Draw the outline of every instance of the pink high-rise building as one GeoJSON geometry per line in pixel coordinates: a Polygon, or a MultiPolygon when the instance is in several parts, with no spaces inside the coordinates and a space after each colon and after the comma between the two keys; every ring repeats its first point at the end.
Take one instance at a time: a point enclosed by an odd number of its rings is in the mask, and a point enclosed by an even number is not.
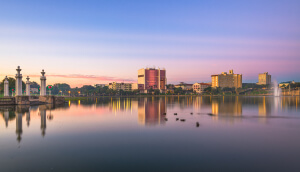
{"type": "Polygon", "coordinates": [[[164,69],[162,70],[158,68],[159,69],[151,68],[147,68],[145,69],[143,68],[138,70],[138,89],[142,91],[141,92],[147,93],[148,90],[152,88],[153,90],[158,89],[161,91],[159,92],[164,92],[166,88],[167,81],[166,76],[166,70],[164,69]]]}

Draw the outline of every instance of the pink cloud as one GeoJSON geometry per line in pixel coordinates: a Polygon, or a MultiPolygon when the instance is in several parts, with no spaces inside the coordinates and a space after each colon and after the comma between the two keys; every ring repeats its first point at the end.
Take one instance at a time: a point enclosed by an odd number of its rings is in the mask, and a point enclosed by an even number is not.
{"type": "MultiPolygon", "coordinates": [[[[124,81],[131,82],[134,80],[130,79],[127,79],[114,77],[106,76],[89,75],[75,74],[64,75],[54,74],[48,74],[50,75],[46,75],[46,77],[58,77],[62,78],[79,79],[86,79],[98,81],[117,81],[119,82],[124,81]]],[[[28,75],[31,77],[40,77],[40,75],[28,75]]]]}
{"type": "MultiPolygon", "coordinates": [[[[90,75],[72,74],[64,75],[54,74],[53,74],[46,75],[47,79],[50,82],[46,82],[52,84],[65,82],[71,85],[71,87],[80,87],[83,85],[92,85],[101,83],[116,82],[127,82],[131,83],[135,81],[136,80],[126,78],[122,78],[107,76],[90,75]]],[[[42,75],[29,75],[31,74],[28,75],[31,79],[31,81],[35,81],[39,83],[39,78],[38,80],[34,78],[38,78],[42,75]]],[[[6,75],[9,77],[14,77],[14,75],[6,75]]],[[[27,74],[26,77],[24,74],[23,79],[27,77],[27,74]]],[[[0,75],[5,76],[1,74],[0,74],[0,75]]]]}

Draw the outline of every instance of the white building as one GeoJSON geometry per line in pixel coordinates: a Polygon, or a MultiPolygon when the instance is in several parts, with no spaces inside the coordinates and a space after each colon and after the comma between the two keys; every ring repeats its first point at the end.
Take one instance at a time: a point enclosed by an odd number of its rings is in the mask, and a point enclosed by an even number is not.
{"type": "Polygon", "coordinates": [[[33,94],[38,94],[39,92],[38,88],[30,88],[30,92],[33,94]]]}
{"type": "Polygon", "coordinates": [[[211,86],[211,84],[205,83],[196,83],[194,84],[193,85],[193,91],[197,93],[202,93],[203,92],[205,88],[207,88],[211,86]]]}
{"type": "Polygon", "coordinates": [[[182,90],[192,90],[193,88],[193,84],[188,84],[183,82],[179,82],[181,83],[173,86],[176,88],[182,88],[182,90]]]}
{"type": "Polygon", "coordinates": [[[132,89],[132,84],[130,83],[121,83],[111,82],[113,83],[109,83],[109,89],[117,90],[120,91],[118,90],[131,91],[132,89]]]}

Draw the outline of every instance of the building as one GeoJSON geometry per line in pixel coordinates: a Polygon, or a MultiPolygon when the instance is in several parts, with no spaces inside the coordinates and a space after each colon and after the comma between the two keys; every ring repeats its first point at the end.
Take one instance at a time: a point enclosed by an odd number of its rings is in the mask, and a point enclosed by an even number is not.
{"type": "Polygon", "coordinates": [[[182,90],[192,90],[193,88],[193,84],[188,84],[183,82],[179,82],[181,83],[174,86],[176,88],[182,88],[182,90]]]}
{"type": "Polygon", "coordinates": [[[130,83],[120,83],[112,82],[114,83],[109,83],[108,88],[109,86],[109,89],[117,90],[120,91],[118,90],[128,91],[132,91],[132,84],[130,83]]]}
{"type": "Polygon", "coordinates": [[[131,89],[134,90],[138,90],[138,84],[136,83],[132,83],[131,86],[132,84],[131,89]]]}
{"type": "Polygon", "coordinates": [[[145,69],[143,68],[138,70],[138,88],[141,92],[148,93],[146,92],[150,89],[158,89],[162,92],[165,92],[166,88],[167,81],[166,74],[166,70],[164,69],[162,70],[158,68],[159,69],[151,68],[147,68],[145,69]]]}
{"type": "Polygon", "coordinates": [[[37,88],[30,88],[30,92],[33,94],[38,94],[39,93],[39,89],[37,88]]]}
{"type": "Polygon", "coordinates": [[[200,93],[202,93],[203,92],[205,88],[207,88],[211,86],[211,84],[205,83],[196,83],[194,84],[193,85],[193,92],[200,93]]]}
{"type": "Polygon", "coordinates": [[[211,75],[212,81],[212,87],[218,87],[225,88],[223,87],[234,88],[242,88],[242,75],[240,74],[234,74],[232,69],[231,71],[230,69],[229,74],[226,73],[228,72],[223,72],[220,74],[215,75],[211,75]]]}
{"type": "Polygon", "coordinates": [[[295,84],[295,81],[288,81],[286,82],[281,82],[279,85],[280,88],[287,88],[291,85],[289,84],[295,84]]]}
{"type": "Polygon", "coordinates": [[[261,85],[267,85],[271,84],[271,75],[268,74],[268,72],[264,72],[266,73],[259,74],[258,77],[258,83],[256,84],[261,85]]]}

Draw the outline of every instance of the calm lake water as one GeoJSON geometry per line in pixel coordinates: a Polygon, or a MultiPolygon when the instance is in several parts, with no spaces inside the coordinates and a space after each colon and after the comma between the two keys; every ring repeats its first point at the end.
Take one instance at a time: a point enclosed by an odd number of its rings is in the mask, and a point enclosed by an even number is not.
{"type": "Polygon", "coordinates": [[[50,105],[36,106],[22,106],[0,107],[0,171],[155,171],[284,171],[300,171],[300,97],[190,97],[168,97],[128,98],[99,98],[77,101],[71,101],[60,107],[54,107],[50,105]],[[199,126],[195,125],[199,121],[199,126]]]}

